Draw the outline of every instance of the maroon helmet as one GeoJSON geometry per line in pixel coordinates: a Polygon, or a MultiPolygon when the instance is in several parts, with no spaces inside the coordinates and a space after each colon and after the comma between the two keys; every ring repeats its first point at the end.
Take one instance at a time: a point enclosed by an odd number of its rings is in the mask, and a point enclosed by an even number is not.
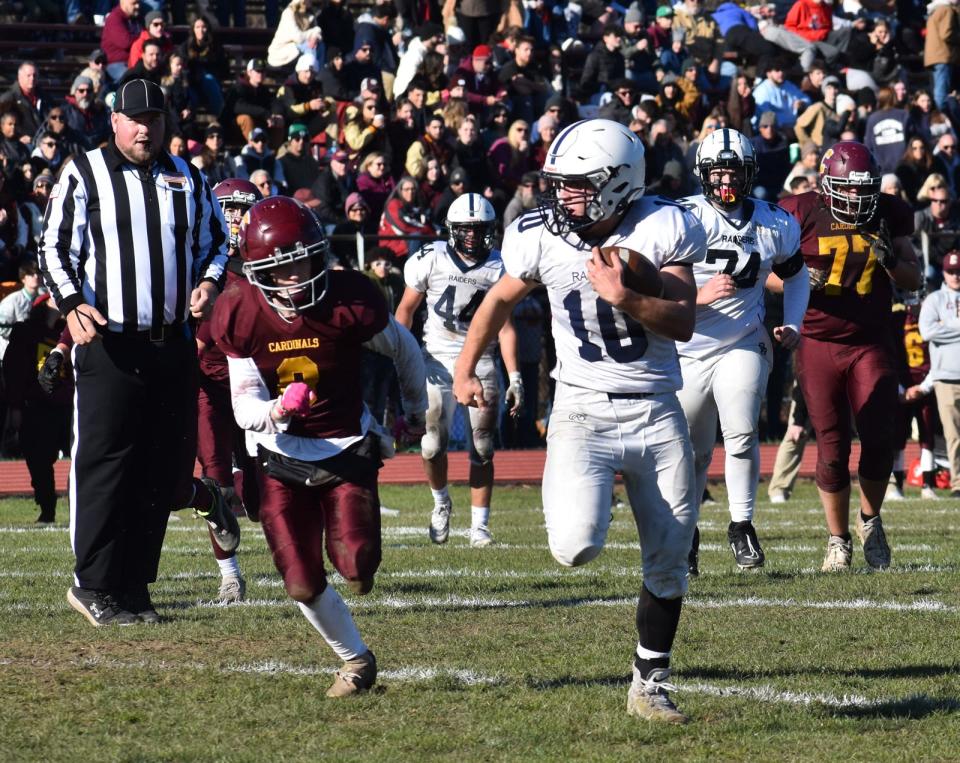
{"type": "Polygon", "coordinates": [[[861,143],[854,141],[842,141],[835,144],[824,153],[819,167],[821,192],[835,219],[839,222],[850,225],[860,225],[869,221],[875,213],[880,193],[881,173],[871,152],[861,143]]]}
{"type": "Polygon", "coordinates": [[[308,207],[293,198],[277,195],[260,201],[245,213],[239,231],[239,252],[243,262],[242,271],[250,283],[258,288],[270,306],[281,312],[301,312],[315,305],[321,300],[326,289],[326,256],[329,250],[329,245],[321,225],[308,207]],[[295,272],[297,277],[295,283],[288,280],[295,272]],[[281,285],[279,278],[289,282],[281,285]]]}
{"type": "Polygon", "coordinates": [[[247,180],[236,178],[228,178],[216,185],[212,190],[220,205],[228,228],[230,249],[235,249],[238,244],[238,235],[241,218],[246,211],[263,198],[261,193],[257,187],[247,180]]]}

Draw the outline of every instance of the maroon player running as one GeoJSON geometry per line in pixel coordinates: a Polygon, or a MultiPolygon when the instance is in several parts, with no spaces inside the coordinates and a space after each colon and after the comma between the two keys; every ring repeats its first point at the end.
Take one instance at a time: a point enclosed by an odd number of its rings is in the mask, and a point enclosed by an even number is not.
{"type": "Polygon", "coordinates": [[[825,152],[820,165],[820,190],[783,199],[781,206],[796,217],[801,227],[801,250],[811,278],[810,300],[801,331],[802,339],[798,354],[798,377],[817,439],[816,482],[825,511],[830,536],[823,571],[847,570],[852,562],[852,543],[849,531],[850,475],[848,467],[852,436],[850,416],[851,409],[862,445],[858,469],[860,504],[857,526],[867,563],[876,570],[890,565],[890,550],[883,531],[880,510],[894,458],[898,380],[893,355],[893,339],[890,320],[892,284],[911,291],[920,287],[920,271],[909,237],[913,230],[913,215],[907,204],[880,191],[881,174],[868,148],[855,141],[841,141],[825,152]]]}
{"type": "MultiPolygon", "coordinates": [[[[251,520],[258,521],[259,499],[256,482],[254,461],[246,452],[243,432],[236,424],[233,416],[226,356],[213,339],[210,321],[204,321],[197,327],[196,338],[201,375],[198,396],[198,438],[197,457],[205,477],[215,480],[230,508],[241,504],[251,520]]],[[[237,249],[240,224],[244,214],[263,197],[255,185],[246,180],[231,178],[221,182],[213,190],[223,212],[228,231],[228,262],[226,270],[227,285],[243,278],[237,249]]],[[[241,572],[236,550],[225,551],[216,543],[211,530],[211,544],[222,577],[217,600],[223,604],[244,601],[246,584],[241,572]]]]}
{"type": "Polygon", "coordinates": [[[376,477],[384,447],[374,421],[362,402],[361,351],[365,346],[395,359],[411,437],[422,435],[427,399],[422,355],[414,337],[392,319],[380,290],[360,272],[325,268],[329,246],[319,222],[305,205],[288,197],[270,197],[253,206],[241,223],[239,248],[246,280],[228,286],[216,304],[213,320],[213,337],[227,355],[234,416],[257,450],[263,530],[289,596],[297,601],[304,615],[344,662],[327,694],[332,697],[347,696],[371,688],[377,676],[376,662],[339,593],[328,583],[322,551],[356,595],[370,592],[381,558],[380,511],[376,477]]]}

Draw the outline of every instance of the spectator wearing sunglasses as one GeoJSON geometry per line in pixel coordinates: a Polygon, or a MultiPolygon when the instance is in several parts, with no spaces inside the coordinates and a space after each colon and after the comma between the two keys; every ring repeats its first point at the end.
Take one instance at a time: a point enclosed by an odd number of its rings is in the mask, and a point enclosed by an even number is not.
{"type": "Polygon", "coordinates": [[[50,170],[55,176],[59,171],[66,157],[59,144],[56,134],[49,130],[41,131],[40,136],[30,157],[40,159],[44,162],[44,168],[50,170]]]}
{"type": "Polygon", "coordinates": [[[96,147],[108,139],[110,132],[109,114],[104,104],[94,100],[91,94],[92,84],[87,77],[79,82],[75,79],[70,93],[63,102],[54,103],[47,115],[45,122],[34,138],[35,143],[39,140],[42,133],[48,130],[54,133],[65,155],[76,155],[96,147]]]}
{"type": "Polygon", "coordinates": [[[149,39],[156,40],[160,46],[160,50],[163,58],[167,58],[174,48],[174,44],[170,35],[166,30],[166,23],[163,18],[163,14],[157,11],[152,11],[146,15],[144,22],[145,28],[131,46],[127,62],[128,68],[132,68],[142,57],[144,42],[149,39]]]}

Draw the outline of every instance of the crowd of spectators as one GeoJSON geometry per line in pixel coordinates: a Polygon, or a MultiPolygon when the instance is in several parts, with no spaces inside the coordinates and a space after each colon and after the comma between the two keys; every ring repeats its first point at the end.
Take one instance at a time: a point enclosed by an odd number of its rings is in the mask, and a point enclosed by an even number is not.
{"type": "MultiPolygon", "coordinates": [[[[700,191],[692,173],[697,144],[713,130],[729,125],[748,135],[759,157],[754,195],[770,200],[816,188],[819,159],[838,140],[859,139],[872,149],[884,173],[884,189],[903,196],[915,209],[918,232],[960,231],[956,201],[960,186],[960,152],[956,149],[960,107],[954,94],[955,67],[960,61],[960,18],[955,0],[784,0],[753,6],[713,0],[637,0],[629,5],[581,0],[429,0],[419,3],[397,0],[352,7],[342,0],[294,0],[284,7],[268,0],[265,8],[272,39],[257,56],[233,60],[217,37],[224,26],[246,24],[244,0],[197,3],[200,14],[188,20],[183,2],[161,0],[68,0],[63,20],[102,22],[101,44],[76,71],[63,98],[50,97],[37,83],[46,78],[36,63],[23,62],[14,85],[0,99],[0,280],[16,281],[21,264],[35,259],[42,212],[56,176],[69,157],[109,140],[111,95],[126,78],[155,80],[168,93],[168,148],[198,165],[213,185],[229,176],[250,179],[265,194],[293,195],[311,208],[333,237],[333,251],[340,266],[357,267],[356,233],[392,256],[394,270],[426,239],[442,236],[446,211],[455,197],[470,190],[488,198],[504,225],[537,204],[538,172],[550,144],[564,127],[581,117],[600,116],[623,122],[647,142],[647,191],[675,198],[700,191]]],[[[933,238],[924,250],[928,289],[940,285],[942,256],[960,243],[950,235],[933,238]]],[[[770,416],[778,411],[783,389],[772,392],[770,416]]],[[[779,413],[766,435],[780,436],[779,413]]]]}

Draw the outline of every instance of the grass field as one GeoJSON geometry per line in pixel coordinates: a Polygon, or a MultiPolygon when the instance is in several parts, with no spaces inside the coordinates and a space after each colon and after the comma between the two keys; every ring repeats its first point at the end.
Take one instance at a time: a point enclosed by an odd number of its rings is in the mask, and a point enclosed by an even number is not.
{"type": "Polygon", "coordinates": [[[605,553],[576,571],[559,567],[547,553],[537,487],[498,488],[492,525],[498,545],[482,550],[468,548],[466,490],[455,489],[454,533],[446,547],[432,546],[427,537],[427,488],[384,488],[383,501],[401,514],[384,518],[385,558],[372,595],[347,598],[381,666],[378,692],[340,703],[322,696],[337,661],[284,594],[258,527],[243,521],[242,566],[248,581],[248,602],[224,608],[211,604],[219,579],[201,523],[188,517],[171,524],[153,599],[168,622],[122,629],[92,629],[65,601],[72,563],[66,524],[36,529],[32,501],[0,500],[0,759],[7,761],[282,761],[705,760],[956,760],[960,754],[960,545],[956,501],[895,503],[884,513],[895,565],[886,573],[867,573],[857,542],[852,574],[825,575],[818,572],[827,538],[813,488],[804,484],[788,505],[760,505],[757,524],[769,561],[762,573],[737,573],[725,541],[726,513],[722,503],[702,512],[701,576],[692,583],[674,651],[678,705],[693,718],[685,728],[653,726],[628,717],[624,710],[635,631],[634,608],[641,581],[634,526],[628,510],[617,510],[605,553]]]}

